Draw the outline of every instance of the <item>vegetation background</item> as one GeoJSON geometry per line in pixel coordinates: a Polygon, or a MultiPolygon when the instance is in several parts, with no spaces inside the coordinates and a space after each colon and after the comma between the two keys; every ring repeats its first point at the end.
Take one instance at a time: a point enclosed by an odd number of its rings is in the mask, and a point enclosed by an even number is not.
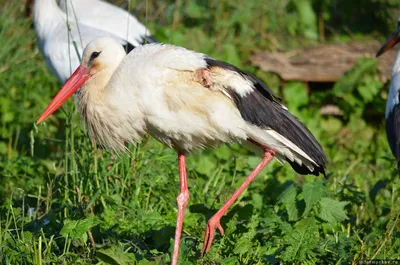
{"type": "MultiPolygon", "coordinates": [[[[104,150],[101,157],[94,151],[71,101],[41,126],[35,126],[36,120],[60,87],[55,77],[50,74],[37,48],[31,19],[25,16],[25,3],[21,0],[0,0],[0,264],[167,264],[170,260],[176,214],[176,198],[179,185],[176,154],[149,137],[132,149],[132,156],[110,157],[104,150]],[[89,230],[96,245],[95,251],[90,244],[89,230]]],[[[290,82],[283,89],[285,104],[307,125],[323,146],[328,157],[327,178],[297,175],[289,166],[274,162],[265,169],[222,220],[226,233],[224,237],[217,236],[209,254],[199,259],[206,222],[240,184],[260,158],[236,145],[198,152],[188,158],[189,184],[191,199],[185,218],[180,264],[356,264],[365,259],[400,259],[400,184],[395,163],[387,143],[384,128],[384,112],[389,84],[379,82],[375,59],[363,59],[330,89],[318,89],[309,94],[302,83],[290,82]],[[325,103],[335,103],[345,112],[342,117],[322,116],[317,110],[325,103]]],[[[160,41],[183,46],[229,62],[257,75],[278,93],[281,82],[277,75],[262,72],[249,64],[248,57],[258,51],[285,51],[322,42],[346,42],[376,39],[383,41],[394,29],[400,7],[399,0],[270,0],[266,1],[236,0],[130,0],[115,0],[110,1],[134,12],[141,21],[146,24],[160,41]]]]}

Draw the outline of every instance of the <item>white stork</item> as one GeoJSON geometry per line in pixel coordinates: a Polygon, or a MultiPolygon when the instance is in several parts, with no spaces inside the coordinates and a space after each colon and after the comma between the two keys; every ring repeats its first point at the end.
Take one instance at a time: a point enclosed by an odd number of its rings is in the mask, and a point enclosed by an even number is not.
{"type": "Polygon", "coordinates": [[[282,105],[270,89],[254,76],[239,69],[232,65],[180,47],[164,44],[150,44],[138,47],[127,55],[117,40],[109,38],[101,38],[90,43],[84,50],[82,63],[64,85],[40,117],[37,123],[41,122],[63,104],[77,89],[81,88],[76,98],[78,107],[92,140],[112,151],[127,151],[121,140],[133,143],[141,140],[144,134],[148,133],[161,142],[177,151],[180,176],[180,192],[177,198],[178,212],[172,265],[177,264],[184,213],[189,197],[186,175],[185,158],[186,154],[197,149],[216,146],[224,143],[243,142],[258,148],[264,155],[261,161],[240,187],[224,205],[208,222],[203,246],[202,255],[210,249],[216,229],[224,233],[220,220],[234,202],[261,170],[275,157],[281,161],[288,161],[295,171],[301,174],[325,174],[326,157],[320,145],[307,128],[282,105]]]}
{"type": "MultiPolygon", "coordinates": [[[[386,107],[386,111],[385,115],[386,121],[386,132],[389,144],[392,152],[396,159],[399,172],[400,174],[400,107],[399,105],[400,101],[399,96],[400,98],[400,53],[399,51],[395,60],[392,71],[392,79],[388,97],[386,107]]],[[[397,44],[400,40],[400,17],[399,17],[396,28],[395,32],[391,35],[387,41],[380,49],[377,53],[377,57],[381,55],[390,49],[397,44]]]]}
{"type": "Polygon", "coordinates": [[[45,57],[46,63],[51,72],[56,76],[61,83],[65,82],[71,74],[80,64],[80,57],[84,48],[91,41],[97,38],[104,37],[112,37],[118,39],[120,44],[128,46],[129,50],[139,45],[149,42],[155,41],[148,30],[133,16],[124,10],[102,1],[98,0],[66,0],[62,0],[61,4],[69,14],[64,13],[57,4],[56,0],[34,0],[33,11],[34,24],[40,52],[45,57]]]}

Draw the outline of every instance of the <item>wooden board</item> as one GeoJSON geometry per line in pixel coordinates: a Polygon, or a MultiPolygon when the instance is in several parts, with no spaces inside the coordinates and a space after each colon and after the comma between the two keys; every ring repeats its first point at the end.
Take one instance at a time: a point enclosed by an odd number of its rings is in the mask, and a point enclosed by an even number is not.
{"type": "MultiPolygon", "coordinates": [[[[308,82],[334,82],[353,67],[356,61],[362,57],[366,57],[375,58],[375,55],[383,43],[375,42],[357,43],[339,44],[319,45],[296,50],[289,52],[260,52],[254,55],[250,59],[251,63],[264,71],[277,73],[283,80],[288,81],[292,80],[308,82]]],[[[395,47],[378,58],[379,62],[379,68],[381,75],[381,80],[384,82],[391,78],[391,71],[398,49],[395,47]]]]}

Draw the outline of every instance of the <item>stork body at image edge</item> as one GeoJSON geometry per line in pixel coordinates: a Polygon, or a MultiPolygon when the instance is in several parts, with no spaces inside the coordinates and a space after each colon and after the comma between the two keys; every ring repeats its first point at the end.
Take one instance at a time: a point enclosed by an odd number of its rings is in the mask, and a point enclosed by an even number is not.
{"type": "MultiPolygon", "coordinates": [[[[400,92],[400,50],[396,57],[392,70],[392,77],[391,84],[386,105],[385,120],[386,118],[386,132],[388,141],[392,152],[396,159],[398,170],[400,175],[400,92]]],[[[400,17],[399,17],[396,28],[395,32],[390,36],[386,42],[380,49],[377,53],[377,57],[381,55],[396,45],[400,40],[400,17]]]]}
{"type": "Polygon", "coordinates": [[[217,228],[223,236],[224,231],[220,223],[220,219],[239,196],[257,175],[274,157],[283,163],[287,161],[295,171],[301,174],[325,175],[326,157],[320,145],[308,129],[281,104],[278,99],[268,87],[254,76],[241,70],[234,66],[199,53],[176,46],[164,44],[150,44],[138,47],[127,55],[119,42],[111,38],[101,38],[90,43],[84,50],[82,62],[58,93],[40,117],[38,123],[42,122],[57,109],[77,90],[77,105],[92,140],[111,151],[120,152],[128,151],[123,142],[137,143],[147,133],[177,152],[178,157],[180,184],[180,192],[177,198],[178,209],[172,265],[177,265],[184,214],[189,198],[185,159],[186,154],[198,149],[238,142],[246,143],[264,152],[262,159],[240,187],[215,215],[208,221],[203,243],[202,256],[209,251],[217,228]]]}

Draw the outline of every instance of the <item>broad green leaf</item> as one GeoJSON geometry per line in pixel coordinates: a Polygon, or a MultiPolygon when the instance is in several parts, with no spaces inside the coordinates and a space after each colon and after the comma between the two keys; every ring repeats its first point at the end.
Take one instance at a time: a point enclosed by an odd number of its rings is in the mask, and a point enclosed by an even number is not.
{"type": "Polygon", "coordinates": [[[325,192],[324,182],[322,181],[314,181],[316,182],[312,182],[306,183],[303,187],[302,193],[306,206],[306,207],[304,211],[303,216],[307,216],[314,205],[318,200],[324,196],[325,192]]]}
{"type": "Polygon", "coordinates": [[[64,221],[64,225],[60,232],[60,234],[64,237],[70,236],[73,239],[81,239],[85,241],[87,240],[87,237],[86,232],[88,232],[90,228],[94,226],[96,223],[96,217],[92,216],[89,217],[84,219],[78,220],[72,220],[68,219],[64,221]]]}
{"type": "Polygon", "coordinates": [[[136,258],[134,254],[125,252],[119,247],[117,246],[113,246],[109,248],[99,249],[96,252],[96,257],[107,264],[120,265],[127,265],[132,264],[132,265],[136,263],[136,258]]]}
{"type": "Polygon", "coordinates": [[[320,201],[320,208],[321,206],[320,212],[318,216],[325,221],[330,222],[340,222],[344,220],[349,219],[348,218],[344,210],[344,207],[350,202],[344,201],[339,201],[329,198],[324,197],[320,201]]]}
{"type": "Polygon", "coordinates": [[[77,225],[78,221],[79,220],[72,220],[68,219],[64,221],[64,224],[62,230],[61,228],[60,234],[64,237],[66,237],[70,235],[77,225]]]}
{"type": "Polygon", "coordinates": [[[296,221],[298,218],[298,210],[296,204],[297,189],[295,185],[290,185],[281,195],[279,201],[281,204],[282,202],[287,211],[289,217],[289,221],[296,221]]]}
{"type": "Polygon", "coordinates": [[[89,229],[95,225],[96,223],[96,217],[94,216],[90,216],[82,220],[79,220],[78,224],[75,229],[77,234],[84,234],[89,231],[89,229]]]}

